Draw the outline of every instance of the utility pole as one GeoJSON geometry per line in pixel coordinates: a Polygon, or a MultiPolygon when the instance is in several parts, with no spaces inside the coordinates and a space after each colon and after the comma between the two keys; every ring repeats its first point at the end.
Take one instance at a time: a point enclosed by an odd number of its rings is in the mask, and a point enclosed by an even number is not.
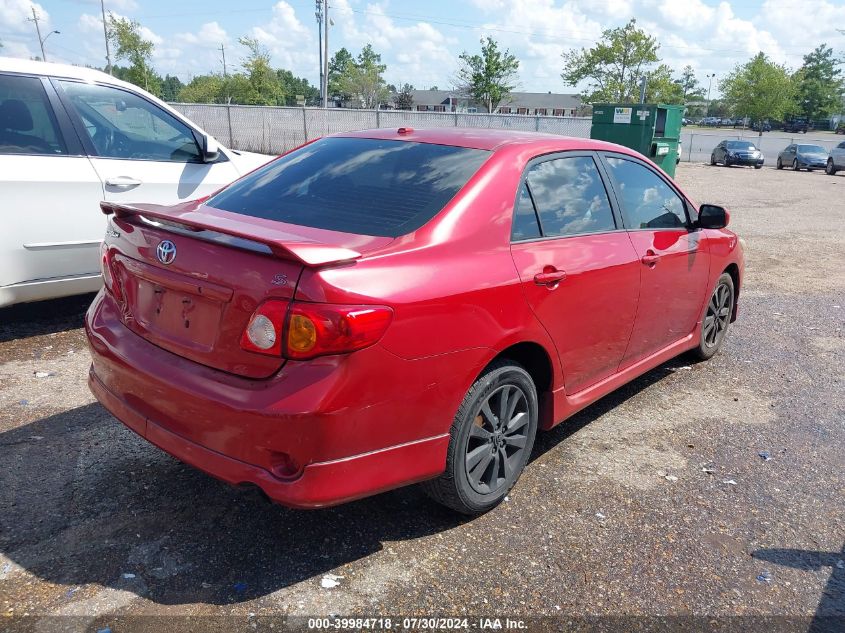
{"type": "Polygon", "coordinates": [[[225,51],[224,44],[221,44],[220,48],[222,56],[223,70],[224,78],[227,78],[227,67],[225,55],[225,51]]]}
{"type": "Polygon", "coordinates": [[[647,77],[643,76],[641,79],[640,93],[640,97],[639,104],[644,104],[645,103],[647,84],[647,77]]]}
{"type": "MultiPolygon", "coordinates": [[[[46,38],[42,39],[40,29],[39,21],[39,17],[36,11],[34,6],[31,7],[33,18],[27,20],[34,22],[36,27],[37,35],[42,55],[41,57],[42,61],[47,61],[44,46],[44,42],[46,38]]],[[[53,33],[51,32],[47,37],[53,33]]]]}
{"type": "Polygon", "coordinates": [[[318,42],[319,64],[319,81],[320,99],[322,103],[323,85],[323,79],[324,75],[323,70],[323,51],[322,36],[323,14],[322,6],[323,0],[315,0],[315,15],[318,25],[318,42]]]}
{"type": "Polygon", "coordinates": [[[104,0],[101,0],[101,9],[104,35],[106,54],[107,65],[106,72],[111,75],[113,74],[113,70],[111,60],[109,46],[109,41],[107,24],[105,12],[104,7],[104,0]]]}
{"type": "Polygon", "coordinates": [[[710,99],[710,95],[712,80],[715,76],[715,73],[706,75],[708,77],[708,81],[707,104],[707,115],[710,115],[710,109],[711,104],[710,99]]]}
{"type": "Polygon", "coordinates": [[[329,29],[330,23],[328,11],[329,7],[328,0],[324,0],[324,7],[323,11],[324,17],[324,42],[323,65],[323,108],[327,108],[328,102],[328,69],[329,55],[328,51],[329,33],[329,29]]]}

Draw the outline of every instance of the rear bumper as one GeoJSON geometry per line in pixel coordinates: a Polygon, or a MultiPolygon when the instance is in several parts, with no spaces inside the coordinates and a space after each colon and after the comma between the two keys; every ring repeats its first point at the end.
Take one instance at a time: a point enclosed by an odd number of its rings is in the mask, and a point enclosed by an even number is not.
{"type": "Polygon", "coordinates": [[[188,464],[232,485],[250,483],[259,486],[268,497],[287,506],[306,509],[324,507],[354,500],[393,488],[433,477],[443,471],[449,436],[444,435],[332,461],[309,464],[295,480],[284,480],[276,477],[267,470],[238,460],[199,445],[176,434],[139,413],[106,388],[96,375],[92,366],[89,375],[89,387],[101,404],[128,427],[167,453],[188,464]]]}
{"type": "Polygon", "coordinates": [[[340,503],[436,476],[444,470],[452,418],[477,369],[483,366],[488,350],[471,350],[411,361],[404,360],[377,346],[345,356],[325,357],[304,363],[289,361],[276,375],[264,380],[247,379],[197,364],[153,345],[124,326],[110,297],[101,291],[86,315],[85,327],[92,356],[89,386],[100,402],[130,429],[179,459],[231,484],[251,483],[260,486],[271,499],[292,507],[311,508],[340,503]],[[279,470],[279,463],[294,463],[295,469],[279,470]]]}

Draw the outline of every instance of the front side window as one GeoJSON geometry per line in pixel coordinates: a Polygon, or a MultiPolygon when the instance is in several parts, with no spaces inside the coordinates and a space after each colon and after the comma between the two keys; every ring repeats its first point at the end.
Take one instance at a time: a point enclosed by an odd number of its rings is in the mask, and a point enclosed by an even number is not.
{"type": "Polygon", "coordinates": [[[60,135],[54,115],[41,81],[37,78],[20,76],[0,75],[0,154],[19,154],[60,155],[68,153],[66,147],[60,135]]]}
{"type": "Polygon", "coordinates": [[[527,180],[540,222],[543,236],[551,237],[610,231],[616,228],[607,193],[594,160],[588,156],[554,159],[535,164],[528,169],[527,180]]]}
{"type": "Polygon", "coordinates": [[[141,97],[125,90],[106,86],[68,81],[60,81],[61,85],[82,122],[98,156],[111,158],[179,162],[202,162],[200,150],[190,128],[174,117],[141,97]]]}
{"type": "Polygon", "coordinates": [[[458,192],[489,156],[489,151],[460,147],[403,141],[356,138],[327,138],[309,144],[270,163],[231,185],[209,200],[207,205],[227,211],[282,222],[355,234],[396,237],[414,231],[434,217],[458,192]]]}
{"type": "Polygon", "coordinates": [[[641,164],[629,160],[613,157],[606,158],[617,189],[623,208],[623,212],[628,228],[636,229],[686,228],[687,220],[684,204],[680,197],[662,178],[641,164]]]}

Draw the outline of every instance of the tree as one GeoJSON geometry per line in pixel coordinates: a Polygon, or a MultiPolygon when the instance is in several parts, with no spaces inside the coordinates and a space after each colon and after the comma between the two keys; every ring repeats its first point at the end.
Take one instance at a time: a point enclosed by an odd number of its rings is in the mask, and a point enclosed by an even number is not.
{"type": "Polygon", "coordinates": [[[381,55],[375,52],[369,43],[362,50],[355,61],[346,65],[346,69],[340,80],[341,92],[359,100],[362,106],[366,108],[376,108],[390,96],[386,86],[386,83],[382,76],[387,66],[381,63],[381,55]]]}
{"type": "Polygon", "coordinates": [[[625,26],[603,31],[601,40],[593,48],[563,53],[564,65],[561,77],[568,85],[575,85],[585,80],[590,80],[589,89],[582,96],[583,100],[590,103],[599,102],[616,102],[625,103],[638,101],[639,93],[639,81],[652,65],[660,61],[657,54],[659,46],[656,39],[636,27],[636,19],[631,19],[625,26]]]}
{"type": "Polygon", "coordinates": [[[655,103],[682,104],[684,103],[683,89],[677,81],[672,79],[672,69],[666,64],[662,64],[653,70],[646,73],[647,82],[646,87],[646,103],[655,103]]]}
{"type": "Polygon", "coordinates": [[[184,85],[179,78],[168,74],[161,82],[160,95],[163,100],[169,102],[175,101],[179,93],[182,89],[184,85]]]}
{"type": "Polygon", "coordinates": [[[414,86],[407,83],[404,83],[394,99],[395,108],[402,110],[411,110],[413,106],[413,96],[414,86]]]}
{"type": "Polygon", "coordinates": [[[332,57],[328,65],[328,91],[329,95],[339,96],[344,100],[351,98],[351,95],[343,94],[341,86],[341,78],[347,74],[349,66],[354,65],[355,61],[353,57],[346,48],[340,48],[332,57]]]}
{"type": "Polygon", "coordinates": [[[188,103],[220,103],[225,102],[225,81],[222,75],[214,74],[210,75],[203,75],[194,77],[190,82],[179,91],[177,98],[179,102],[188,103]]]}
{"type": "Polygon", "coordinates": [[[771,61],[762,51],[745,64],[736,66],[719,84],[726,104],[737,116],[748,116],[754,122],[771,118],[779,119],[795,107],[795,84],[787,68],[771,61]]]}
{"type": "Polygon", "coordinates": [[[160,94],[160,78],[151,67],[150,62],[154,48],[153,41],[143,39],[141,32],[141,25],[136,21],[131,21],[122,17],[118,18],[109,12],[108,21],[108,37],[115,50],[115,59],[128,61],[130,65],[126,70],[126,75],[124,79],[156,95],[160,94]]]}
{"type": "Polygon", "coordinates": [[[704,98],[705,90],[699,84],[692,66],[686,65],[683,70],[680,79],[674,80],[681,87],[683,103],[685,103],[689,100],[699,100],[704,98]]]}
{"type": "Polygon", "coordinates": [[[276,73],[283,87],[286,105],[291,106],[298,105],[296,100],[298,95],[303,96],[307,105],[309,103],[313,104],[319,101],[320,94],[319,89],[311,85],[307,79],[295,77],[291,71],[283,69],[277,69],[276,73]]]}
{"type": "Polygon", "coordinates": [[[246,79],[248,85],[243,85],[242,79],[235,74],[232,78],[240,88],[239,103],[258,105],[285,105],[285,95],[284,88],[277,74],[271,67],[271,58],[269,50],[258,42],[257,38],[247,37],[241,37],[238,42],[248,49],[248,55],[242,62],[242,67],[245,72],[242,77],[246,79]]]}
{"type": "Polygon", "coordinates": [[[474,100],[483,103],[487,108],[488,112],[493,113],[498,106],[516,86],[516,82],[519,62],[507,49],[500,51],[497,42],[490,37],[481,40],[481,54],[470,54],[465,51],[459,56],[461,64],[457,72],[456,88],[474,100]]]}
{"type": "Polygon", "coordinates": [[[802,114],[811,120],[822,119],[839,112],[845,92],[845,83],[843,79],[841,70],[836,67],[843,63],[835,58],[833,49],[822,43],[814,51],[803,57],[803,65],[796,74],[795,79],[797,86],[797,104],[802,114]]]}

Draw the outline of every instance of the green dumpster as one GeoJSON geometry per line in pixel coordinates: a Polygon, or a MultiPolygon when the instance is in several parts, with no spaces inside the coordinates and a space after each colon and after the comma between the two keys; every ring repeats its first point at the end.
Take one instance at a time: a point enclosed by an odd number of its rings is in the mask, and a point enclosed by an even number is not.
{"type": "Polygon", "coordinates": [[[593,105],[591,138],[615,143],[635,150],[647,157],[659,166],[673,178],[680,149],[680,134],[684,105],[651,104],[612,104],[602,103],[593,105]]]}

